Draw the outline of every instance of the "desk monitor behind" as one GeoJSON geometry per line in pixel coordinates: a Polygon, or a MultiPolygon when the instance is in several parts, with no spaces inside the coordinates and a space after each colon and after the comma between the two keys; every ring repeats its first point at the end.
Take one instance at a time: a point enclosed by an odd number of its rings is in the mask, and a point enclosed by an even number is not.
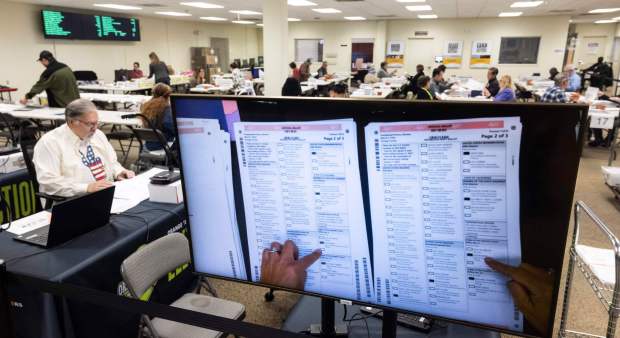
{"type": "Polygon", "coordinates": [[[58,203],[52,207],[49,227],[40,228],[21,235],[13,239],[49,248],[61,244],[109,223],[110,213],[114,195],[115,187],[113,186],[100,191],[83,195],[58,203]],[[47,242],[38,240],[39,238],[47,236],[47,242]]]}
{"type": "MultiPolygon", "coordinates": [[[[550,336],[556,306],[578,165],[582,147],[588,107],[584,105],[466,103],[269,98],[173,96],[172,105],[179,131],[180,150],[185,199],[192,236],[192,252],[197,272],[216,277],[260,284],[260,264],[251,263],[258,257],[248,253],[269,249],[268,235],[275,231],[277,242],[292,238],[309,248],[314,229],[301,222],[316,206],[286,210],[286,204],[299,203],[300,199],[339,199],[350,190],[348,197],[359,196],[355,191],[327,182],[343,175],[338,163],[358,163],[363,206],[345,218],[362,215],[368,237],[357,241],[334,242],[330,236],[362,231],[349,224],[339,211],[337,217],[331,214],[340,204],[322,202],[316,214],[328,227],[342,223],[344,231],[328,234],[325,254],[312,272],[314,287],[311,291],[271,284],[265,285],[335,299],[346,299],[363,305],[438,318],[525,336],[550,336]],[[374,150],[368,155],[369,138],[377,124],[396,123],[396,130],[389,126],[377,133],[391,133],[395,140],[423,127],[438,135],[425,139],[422,143],[445,142],[433,149],[434,161],[445,161],[433,168],[433,194],[444,194],[432,200],[437,220],[446,212],[456,215],[452,222],[421,221],[411,225],[403,219],[408,229],[398,229],[398,236],[411,236],[406,231],[425,231],[427,224],[436,235],[454,239],[416,241],[394,247],[395,264],[403,265],[402,259],[411,260],[401,267],[380,263],[386,259],[385,252],[371,251],[368,271],[362,260],[341,265],[333,251],[379,247],[385,240],[383,223],[374,221],[371,204],[384,199],[371,197],[383,193],[371,184],[370,173],[375,171],[374,150]],[[550,281],[553,292],[542,331],[515,309],[504,280],[484,264],[484,256],[506,259],[510,248],[506,243],[481,238],[477,232],[496,233],[517,250],[520,261],[557,272],[550,281]],[[217,151],[202,145],[207,135],[221,135],[231,160],[232,178],[222,168],[222,177],[208,182],[224,197],[218,201],[204,193],[205,165],[203,151],[217,151]],[[460,177],[459,170],[454,171],[456,179],[442,176],[448,162],[454,167],[463,164],[484,172],[483,178],[460,177]],[[502,135],[496,134],[520,129],[516,156],[503,156],[502,135]],[[506,194],[506,176],[486,176],[503,168],[511,165],[512,194],[506,194]],[[481,132],[467,133],[482,140],[460,143],[458,129],[468,126],[481,132]],[[469,213],[470,203],[476,207],[472,212],[485,214],[483,221],[473,224],[459,221],[469,213]],[[441,273],[426,273],[426,252],[435,252],[435,270],[442,269],[441,273]],[[231,223],[229,246],[224,241],[224,221],[212,219],[215,211],[231,223]],[[320,173],[304,177],[312,178],[312,185],[297,177],[305,166],[320,173]],[[464,259],[458,259],[466,246],[479,248],[465,256],[476,264],[465,267],[464,259]],[[400,271],[390,280],[375,278],[387,268],[400,271]],[[280,214],[292,226],[284,231],[274,228],[280,214]],[[460,207],[440,206],[450,200],[463,201],[464,213],[459,216],[460,207]],[[221,248],[222,259],[206,264],[213,256],[205,251],[221,248]],[[257,232],[256,222],[269,219],[275,222],[257,232]],[[500,119],[517,129],[501,127],[485,119],[500,119]],[[250,169],[257,178],[251,185],[242,184],[250,169]],[[425,248],[421,255],[408,255],[415,243],[425,248]],[[324,139],[297,131],[304,131],[335,135],[324,139]],[[341,283],[329,282],[338,277],[351,275],[353,279],[341,283]],[[499,225],[495,218],[498,214],[514,225],[499,225]],[[370,291],[370,297],[356,295],[355,288],[370,291]],[[413,293],[423,298],[416,302],[406,302],[413,293]],[[279,164],[296,166],[292,172],[279,168],[279,164]],[[349,139],[356,135],[354,143],[331,144],[349,139]],[[510,207],[511,213],[498,207],[502,202],[510,207]],[[429,295],[443,289],[437,301],[429,295]],[[268,140],[274,130],[285,133],[268,140]],[[246,201],[257,208],[249,214],[246,201]],[[416,275],[416,279],[404,279],[407,272],[416,275]],[[398,283],[406,285],[398,290],[390,289],[398,283]],[[476,157],[472,160],[459,159],[461,155],[476,157]],[[478,128],[483,120],[488,132],[478,128]],[[489,310],[487,303],[503,311],[489,310]],[[219,210],[210,210],[209,205],[219,205],[219,210]],[[490,158],[500,159],[496,164],[489,163],[490,158]],[[312,194],[299,194],[301,188],[312,194]],[[304,148],[310,158],[304,160],[304,148]],[[319,272],[327,273],[324,281],[319,272]]],[[[424,152],[413,137],[399,146],[388,148],[402,165],[390,169],[411,170],[407,175],[395,173],[391,180],[413,180],[425,175],[408,153],[424,152]]],[[[393,184],[384,193],[401,193],[396,197],[411,199],[415,187],[404,189],[393,184]]],[[[389,136],[376,142],[394,142],[389,136]]],[[[412,202],[422,205],[422,197],[412,202]]],[[[376,166],[383,168],[383,159],[376,166]]]]}

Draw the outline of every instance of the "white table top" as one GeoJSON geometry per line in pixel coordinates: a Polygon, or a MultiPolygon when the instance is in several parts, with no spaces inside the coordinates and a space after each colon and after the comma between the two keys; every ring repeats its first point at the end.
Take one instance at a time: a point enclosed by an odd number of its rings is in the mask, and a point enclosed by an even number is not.
{"type": "Polygon", "coordinates": [[[455,96],[451,96],[441,93],[438,98],[445,101],[461,101],[482,102],[492,102],[493,100],[492,98],[488,98],[484,96],[470,97],[455,96]]]}
{"type": "Polygon", "coordinates": [[[341,82],[346,81],[351,77],[347,76],[338,76],[327,80],[323,79],[318,79],[301,82],[302,87],[303,86],[325,86],[341,82]]]}
{"type": "Polygon", "coordinates": [[[379,89],[375,88],[373,89],[373,93],[372,95],[368,95],[362,90],[357,90],[353,92],[350,96],[350,98],[363,99],[384,99],[388,97],[394,91],[391,89],[385,89],[387,88],[379,89]]]}
{"type": "Polygon", "coordinates": [[[233,89],[232,88],[232,87],[225,86],[225,87],[212,86],[210,87],[195,87],[190,89],[190,92],[197,93],[208,93],[227,92],[233,89]]]}
{"type": "MultiPolygon", "coordinates": [[[[47,107],[39,108],[32,108],[16,105],[0,104],[0,112],[4,113],[8,113],[17,118],[28,119],[64,121],[65,119],[65,108],[51,108],[47,107]]],[[[131,126],[139,126],[142,124],[140,120],[136,118],[124,119],[121,116],[129,113],[127,112],[110,111],[102,110],[98,110],[99,119],[99,123],[131,126]]]]}
{"type": "MultiPolygon", "coordinates": [[[[80,93],[80,98],[88,99],[88,100],[97,102],[118,103],[124,104],[128,103],[130,104],[139,105],[151,99],[151,96],[141,95],[115,94],[96,93],[80,93]]],[[[47,98],[47,96],[44,92],[36,96],[43,98],[47,98]]]]}

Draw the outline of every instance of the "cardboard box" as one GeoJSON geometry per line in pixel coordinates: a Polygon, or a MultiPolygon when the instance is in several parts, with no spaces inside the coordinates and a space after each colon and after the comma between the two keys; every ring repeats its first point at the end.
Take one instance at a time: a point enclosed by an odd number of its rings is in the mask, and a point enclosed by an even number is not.
{"type": "Polygon", "coordinates": [[[161,185],[149,184],[149,191],[150,201],[153,202],[163,203],[176,204],[183,202],[183,196],[182,185],[180,180],[175,182],[168,185],[161,185]]]}

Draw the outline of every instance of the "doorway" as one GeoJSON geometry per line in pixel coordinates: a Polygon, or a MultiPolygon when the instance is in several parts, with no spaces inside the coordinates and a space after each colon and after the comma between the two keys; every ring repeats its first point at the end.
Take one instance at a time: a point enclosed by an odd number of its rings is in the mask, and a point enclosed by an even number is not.
{"type": "Polygon", "coordinates": [[[358,69],[361,64],[370,64],[374,62],[374,39],[353,39],[351,46],[351,70],[354,71],[358,69]]]}

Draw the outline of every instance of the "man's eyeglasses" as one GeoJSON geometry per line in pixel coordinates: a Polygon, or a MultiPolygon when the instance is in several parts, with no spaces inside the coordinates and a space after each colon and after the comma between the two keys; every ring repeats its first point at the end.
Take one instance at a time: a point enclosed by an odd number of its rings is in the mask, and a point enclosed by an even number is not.
{"type": "Polygon", "coordinates": [[[87,122],[77,119],[75,120],[77,121],[88,127],[89,129],[101,127],[101,123],[97,121],[98,122],[87,122]]]}

